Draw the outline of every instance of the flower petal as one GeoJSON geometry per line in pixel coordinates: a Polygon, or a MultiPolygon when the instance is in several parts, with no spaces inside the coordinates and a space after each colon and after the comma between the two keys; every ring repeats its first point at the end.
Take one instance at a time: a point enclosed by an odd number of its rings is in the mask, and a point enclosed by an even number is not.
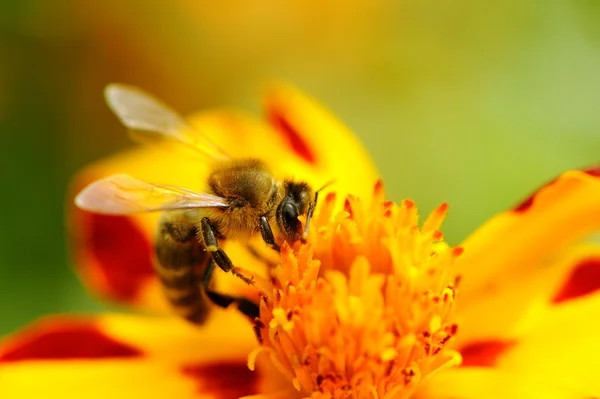
{"type": "Polygon", "coordinates": [[[534,399],[538,398],[549,399],[561,399],[579,397],[566,390],[556,386],[545,375],[537,379],[524,379],[518,374],[514,372],[492,368],[460,368],[443,371],[437,374],[424,383],[415,397],[417,399],[508,399],[534,399]]]}
{"type": "Polygon", "coordinates": [[[461,346],[460,350],[460,354],[462,358],[461,367],[492,367],[496,365],[499,359],[506,351],[511,349],[518,342],[514,340],[493,340],[484,340],[471,342],[466,345],[461,346]]]}
{"type": "Polygon", "coordinates": [[[353,133],[322,106],[295,88],[281,84],[273,86],[268,92],[265,105],[268,121],[278,134],[285,139],[289,147],[307,163],[312,165],[315,173],[322,176],[320,184],[326,183],[328,179],[335,178],[334,185],[335,189],[343,199],[348,192],[364,198],[371,194],[371,190],[378,176],[377,172],[368,154],[353,133]]]}
{"type": "Polygon", "coordinates": [[[143,356],[142,351],[138,348],[116,340],[104,333],[97,324],[89,320],[83,320],[63,318],[39,322],[36,326],[24,331],[18,336],[4,344],[0,353],[0,363],[45,360],[84,359],[139,358],[143,356]]]}
{"type": "Polygon", "coordinates": [[[65,363],[39,362],[6,366],[0,366],[0,395],[5,398],[33,398],[37,397],[52,398],[111,398],[115,399],[146,398],[196,398],[234,399],[257,392],[257,376],[247,368],[244,358],[236,361],[218,361],[200,366],[195,365],[176,367],[158,362],[140,361],[105,361],[101,362],[75,361],[65,363]]]}
{"type": "Polygon", "coordinates": [[[586,171],[568,171],[539,190],[530,198],[513,210],[505,212],[493,218],[470,236],[463,245],[465,252],[456,265],[456,271],[464,276],[461,282],[461,300],[466,303],[474,301],[476,297],[482,296],[494,291],[504,284],[511,283],[521,276],[539,268],[568,244],[592,232],[600,227],[600,178],[591,170],[586,171]]]}
{"type": "MultiPolygon", "coordinates": [[[[459,349],[464,358],[461,371],[449,371],[461,375],[464,369],[469,376],[472,372],[485,374],[480,367],[486,367],[495,372],[506,374],[504,378],[512,383],[525,381],[529,387],[525,395],[508,397],[569,397],[592,398],[600,396],[600,385],[596,377],[600,364],[600,341],[596,338],[600,323],[595,315],[600,314],[600,292],[585,285],[583,290],[579,289],[580,278],[577,271],[579,267],[595,269],[600,259],[600,249],[596,246],[582,246],[561,260],[571,268],[563,267],[562,279],[550,278],[549,284],[532,300],[533,304],[526,312],[517,313],[522,316],[518,323],[506,330],[499,330],[498,335],[502,337],[507,332],[516,338],[468,342],[459,349]],[[555,301],[557,291],[564,300],[555,301]],[[565,292],[579,294],[563,296],[565,292]]],[[[481,313],[478,320],[465,326],[465,330],[477,324],[495,323],[493,319],[481,313]]],[[[502,311],[493,311],[493,305],[488,303],[487,313],[502,317],[502,311]]],[[[519,305],[516,299],[505,305],[511,310],[519,305]]],[[[470,388],[477,377],[472,375],[468,379],[470,388]]],[[[511,287],[515,291],[524,291],[527,287],[511,287]]],[[[494,385],[489,389],[495,392],[503,389],[494,385]]],[[[463,397],[458,394],[450,397],[463,397]]],[[[442,382],[436,378],[436,384],[442,382]]],[[[538,279],[543,282],[541,274],[538,279]]]]}
{"type": "Polygon", "coordinates": [[[600,367],[600,344],[597,333],[600,323],[595,315],[600,314],[600,295],[596,294],[577,301],[570,301],[563,305],[556,306],[532,329],[521,337],[518,342],[499,356],[496,363],[496,369],[518,376],[519,381],[533,382],[550,388],[564,398],[594,398],[600,396],[600,382],[597,377],[597,372],[600,367]]]}
{"type": "Polygon", "coordinates": [[[48,398],[57,397],[116,398],[144,397],[151,398],[177,397],[188,398],[231,398],[258,393],[261,385],[260,372],[250,372],[247,367],[247,355],[255,345],[250,323],[234,312],[217,311],[205,328],[199,329],[174,318],[150,318],[110,315],[83,319],[56,317],[40,322],[6,341],[0,348],[0,397],[37,397],[41,395],[48,398]]]}
{"type": "Polygon", "coordinates": [[[306,180],[317,188],[334,179],[333,187],[343,199],[347,193],[363,196],[370,195],[378,174],[371,159],[354,134],[319,103],[298,90],[286,85],[281,84],[271,86],[267,92],[265,104],[266,123],[242,112],[227,110],[219,110],[196,113],[190,119],[191,123],[212,141],[226,150],[233,157],[256,157],[264,160],[279,178],[297,178],[306,180]]]}
{"type": "Polygon", "coordinates": [[[456,337],[455,344],[459,349],[481,342],[510,340],[514,337],[524,333],[533,325],[545,316],[557,304],[585,296],[600,288],[600,279],[594,279],[600,272],[600,246],[592,244],[583,244],[561,251],[551,263],[546,263],[534,270],[525,270],[511,279],[508,275],[500,283],[489,290],[486,295],[481,295],[475,300],[462,300],[457,310],[461,331],[456,337]]]}
{"type": "Polygon", "coordinates": [[[600,328],[600,321],[596,315],[600,314],[600,294],[596,293],[575,301],[569,301],[554,307],[546,316],[543,321],[539,322],[515,347],[502,356],[499,362],[499,367],[508,370],[512,370],[524,379],[542,378],[563,390],[571,392],[569,397],[591,398],[600,396],[600,382],[597,377],[600,366],[600,341],[597,333],[600,328]]]}
{"type": "Polygon", "coordinates": [[[558,304],[577,299],[594,293],[600,289],[600,248],[595,248],[595,250],[580,257],[574,262],[570,272],[563,284],[552,299],[553,304],[558,304]]]}

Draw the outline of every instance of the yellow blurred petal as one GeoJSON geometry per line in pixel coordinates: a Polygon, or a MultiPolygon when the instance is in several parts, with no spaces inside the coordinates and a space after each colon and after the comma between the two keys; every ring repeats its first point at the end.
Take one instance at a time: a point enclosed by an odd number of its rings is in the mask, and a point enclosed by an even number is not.
{"type": "Polygon", "coordinates": [[[195,113],[189,118],[191,125],[217,145],[222,148],[233,158],[241,158],[252,157],[264,160],[272,172],[279,178],[298,178],[308,180],[310,184],[320,183],[311,180],[314,175],[314,165],[306,164],[289,146],[283,136],[263,121],[250,114],[238,111],[224,109],[220,110],[212,110],[195,113]]]}
{"type": "MultiPolygon", "coordinates": [[[[75,336],[74,346],[78,345],[81,331],[85,331],[84,338],[88,339],[90,330],[96,335],[100,334],[100,341],[109,340],[109,344],[96,347],[109,347],[108,354],[116,352],[126,357],[143,356],[173,363],[177,362],[181,363],[241,356],[245,357],[255,346],[255,339],[250,321],[234,310],[225,310],[215,309],[208,322],[201,327],[192,325],[177,317],[151,317],[127,315],[108,314],[91,317],[54,316],[43,319],[6,339],[0,345],[0,359],[28,358],[31,351],[35,354],[39,348],[58,351],[58,356],[64,356],[60,353],[73,349],[74,357],[90,357],[84,354],[94,350],[86,347],[87,352],[80,356],[79,348],[61,347],[56,344],[66,337],[75,336]],[[221,345],[221,341],[228,343],[221,345]]],[[[89,356],[105,357],[103,353],[89,356]]],[[[57,357],[51,354],[48,359],[57,357]]]]}
{"type": "Polygon", "coordinates": [[[268,120],[273,128],[286,138],[288,145],[308,163],[313,164],[315,174],[321,178],[321,184],[327,183],[328,179],[335,179],[333,187],[342,199],[348,192],[363,198],[369,196],[378,174],[369,156],[362,145],[349,129],[336,118],[324,107],[298,90],[290,86],[281,84],[273,86],[268,92],[265,105],[268,120]]]}
{"type": "Polygon", "coordinates": [[[492,368],[460,368],[446,371],[435,375],[423,384],[414,399],[539,399],[568,399],[580,397],[572,394],[574,393],[553,383],[557,382],[544,376],[536,376],[539,378],[524,378],[518,373],[492,368]]]}
{"type": "Polygon", "coordinates": [[[250,322],[234,309],[226,310],[215,309],[206,324],[200,327],[192,325],[183,320],[176,317],[159,317],[153,318],[138,316],[120,316],[116,315],[102,316],[98,319],[98,323],[106,333],[122,342],[129,343],[140,348],[154,357],[174,362],[192,362],[201,359],[212,360],[246,355],[255,347],[255,340],[250,322]]]}
{"type": "Polygon", "coordinates": [[[174,397],[215,398],[234,397],[258,393],[264,383],[259,380],[260,372],[252,373],[247,368],[247,355],[256,345],[249,322],[233,311],[217,311],[204,328],[199,329],[175,318],[155,318],[109,315],[83,319],[60,317],[49,318],[6,340],[0,347],[0,398],[54,397],[117,398],[145,397],[154,398],[174,397]]]}
{"type": "Polygon", "coordinates": [[[597,334],[600,329],[600,294],[596,293],[577,300],[564,303],[554,307],[552,311],[547,314],[544,320],[540,322],[525,335],[516,346],[499,359],[498,367],[518,373],[521,379],[542,378],[563,390],[571,392],[571,397],[591,398],[600,396],[600,381],[597,374],[600,369],[600,341],[597,334]]]}
{"type": "Polygon", "coordinates": [[[48,362],[22,363],[0,367],[0,396],[4,398],[77,398],[101,399],[110,398],[115,399],[146,398],[218,398],[223,396],[200,394],[193,378],[189,378],[180,370],[170,365],[142,360],[136,361],[105,361],[101,362],[81,361],[72,361],[60,363],[48,362]]]}
{"type": "MultiPolygon", "coordinates": [[[[579,267],[589,265],[593,260],[598,265],[596,275],[600,277],[600,246],[589,244],[572,247],[557,255],[557,258],[539,268],[525,270],[521,273],[508,276],[485,295],[480,296],[477,300],[462,300],[457,308],[457,316],[461,329],[454,343],[457,348],[471,341],[478,341],[490,339],[505,339],[524,334],[552,311],[562,296],[569,295],[571,299],[588,294],[592,283],[600,289],[600,280],[581,281],[577,274],[579,267]],[[582,287],[583,282],[586,286],[582,287]]],[[[584,279],[592,277],[588,274],[584,279]]]]}
{"type": "Polygon", "coordinates": [[[281,84],[272,86],[267,92],[265,107],[266,111],[266,122],[242,112],[229,110],[218,110],[201,112],[190,116],[191,124],[234,157],[255,157],[263,159],[279,179],[294,178],[305,180],[317,188],[333,180],[332,188],[342,197],[349,193],[360,195],[370,195],[378,174],[369,155],[353,133],[329,111],[317,102],[295,88],[281,84]]]}
{"type": "Polygon", "coordinates": [[[515,280],[516,276],[526,275],[531,271],[541,266],[567,245],[598,229],[600,225],[600,179],[596,170],[588,171],[570,171],[563,174],[554,181],[540,189],[531,197],[513,210],[505,212],[493,218],[470,236],[463,244],[465,250],[463,256],[458,260],[455,270],[463,276],[460,289],[461,301],[468,303],[497,290],[501,286],[515,280]]]}

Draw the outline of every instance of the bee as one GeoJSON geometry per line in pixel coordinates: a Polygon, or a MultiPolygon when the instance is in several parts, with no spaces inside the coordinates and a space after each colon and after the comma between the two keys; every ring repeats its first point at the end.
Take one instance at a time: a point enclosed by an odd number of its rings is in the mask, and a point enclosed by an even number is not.
{"type": "Polygon", "coordinates": [[[223,240],[246,240],[259,233],[267,246],[277,251],[281,248],[276,241],[272,226],[279,232],[279,237],[288,242],[305,239],[318,195],[305,181],[286,180],[280,181],[274,178],[263,161],[256,159],[233,159],[204,135],[190,127],[180,115],[161,101],[136,87],[113,83],[105,89],[105,97],[109,106],[124,125],[141,141],[171,141],[192,149],[211,162],[212,169],[207,178],[205,192],[197,192],[181,187],[147,182],[125,174],[113,175],[91,183],[75,197],[77,207],[91,212],[114,215],[126,215],[141,212],[162,212],[155,236],[155,268],[167,300],[178,314],[193,324],[203,324],[210,312],[211,303],[224,308],[234,303],[242,313],[253,318],[258,316],[258,306],[247,299],[223,294],[212,289],[211,279],[216,266],[252,285],[254,279],[244,274],[232,261],[220,245],[223,240]],[[299,216],[306,216],[304,229],[299,216]]]}

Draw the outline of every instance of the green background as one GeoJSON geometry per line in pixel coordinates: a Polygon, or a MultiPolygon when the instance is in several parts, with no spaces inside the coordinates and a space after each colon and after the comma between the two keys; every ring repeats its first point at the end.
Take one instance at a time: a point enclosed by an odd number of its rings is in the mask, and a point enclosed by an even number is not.
{"type": "Polygon", "coordinates": [[[378,164],[391,199],[413,198],[424,213],[446,200],[452,208],[444,229],[449,242],[457,244],[486,219],[524,198],[528,193],[563,170],[591,165],[600,161],[600,3],[593,1],[389,1],[265,1],[213,6],[213,2],[159,1],[61,1],[5,0],[0,3],[0,208],[0,334],[8,333],[42,315],[55,312],[100,310],[103,306],[87,294],[71,270],[65,238],[63,210],[67,186],[72,175],[85,164],[129,145],[126,136],[102,101],[102,87],[110,81],[123,81],[145,87],[186,113],[206,106],[233,105],[258,110],[260,86],[271,78],[287,79],[324,102],[357,133],[378,164]]]}

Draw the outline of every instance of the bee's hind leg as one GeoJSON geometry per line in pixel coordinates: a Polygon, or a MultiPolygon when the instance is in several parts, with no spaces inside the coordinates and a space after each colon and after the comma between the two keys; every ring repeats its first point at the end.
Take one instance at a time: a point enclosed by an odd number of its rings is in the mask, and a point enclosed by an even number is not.
{"type": "Polygon", "coordinates": [[[210,288],[210,284],[213,272],[215,268],[215,262],[211,259],[208,263],[201,281],[205,291],[206,295],[211,302],[216,305],[223,308],[228,308],[231,304],[235,303],[239,311],[246,316],[253,319],[259,316],[259,306],[253,302],[243,297],[237,297],[215,292],[210,288]]]}
{"type": "Polygon", "coordinates": [[[214,291],[206,290],[206,294],[212,303],[220,307],[224,308],[228,308],[231,304],[235,303],[239,311],[246,316],[253,320],[254,318],[259,317],[259,306],[255,303],[245,298],[232,296],[220,293],[214,291]]]}
{"type": "MultiPolygon", "coordinates": [[[[225,272],[230,272],[243,281],[250,285],[254,284],[253,278],[245,276],[239,269],[234,266],[231,260],[225,252],[219,247],[214,228],[211,224],[209,218],[205,217],[201,220],[202,233],[206,250],[211,253],[212,260],[225,272]]],[[[210,272],[208,277],[210,280],[210,272]]]]}

